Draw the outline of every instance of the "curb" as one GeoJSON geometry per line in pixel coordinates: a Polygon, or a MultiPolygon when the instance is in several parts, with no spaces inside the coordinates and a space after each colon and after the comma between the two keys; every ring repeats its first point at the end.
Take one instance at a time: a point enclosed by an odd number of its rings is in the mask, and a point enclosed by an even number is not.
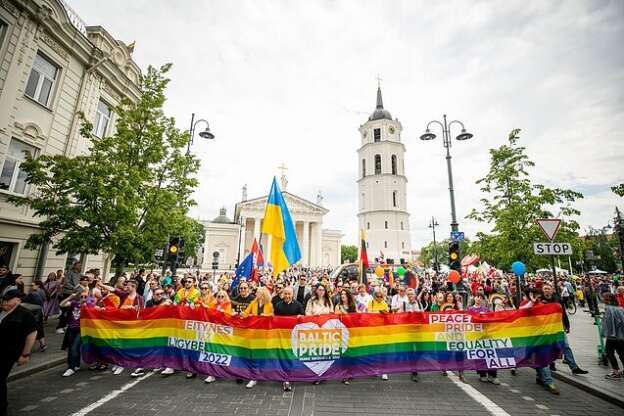
{"type": "Polygon", "coordinates": [[[66,357],[59,357],[40,364],[25,368],[19,371],[10,373],[7,379],[8,383],[9,382],[15,381],[26,377],[46,370],[64,364],[66,361],[66,357]]]}
{"type": "Polygon", "coordinates": [[[620,407],[624,408],[624,399],[613,394],[606,392],[591,384],[586,382],[582,381],[582,379],[570,376],[556,372],[552,372],[553,378],[574,386],[594,396],[602,399],[610,403],[620,407]]]}

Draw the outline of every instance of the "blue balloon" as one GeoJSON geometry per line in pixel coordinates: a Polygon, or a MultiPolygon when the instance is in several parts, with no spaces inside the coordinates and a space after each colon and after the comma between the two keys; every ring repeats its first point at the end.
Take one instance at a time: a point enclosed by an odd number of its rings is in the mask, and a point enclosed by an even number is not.
{"type": "Polygon", "coordinates": [[[526,271],[526,267],[525,264],[519,261],[515,261],[512,265],[512,270],[515,275],[520,276],[524,275],[526,271]]]}

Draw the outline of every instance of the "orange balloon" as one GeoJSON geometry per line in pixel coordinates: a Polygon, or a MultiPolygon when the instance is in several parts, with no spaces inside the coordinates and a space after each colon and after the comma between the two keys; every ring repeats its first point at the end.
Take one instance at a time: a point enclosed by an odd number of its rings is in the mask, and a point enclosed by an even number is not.
{"type": "Polygon", "coordinates": [[[449,273],[448,278],[448,280],[454,284],[457,284],[461,279],[460,273],[455,270],[451,270],[449,273]]]}

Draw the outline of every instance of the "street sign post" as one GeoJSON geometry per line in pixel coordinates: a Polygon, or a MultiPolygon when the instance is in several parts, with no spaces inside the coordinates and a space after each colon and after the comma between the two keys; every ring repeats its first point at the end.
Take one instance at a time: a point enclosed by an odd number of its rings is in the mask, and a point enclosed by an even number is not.
{"type": "MultiPolygon", "coordinates": [[[[561,223],[561,219],[551,218],[544,218],[540,219],[536,219],[535,221],[543,233],[550,242],[551,243],[534,243],[534,253],[540,255],[551,255],[551,265],[553,276],[553,281],[556,294],[559,295],[559,290],[557,280],[555,261],[554,256],[564,253],[537,253],[537,251],[550,250],[551,248],[554,252],[556,246],[560,250],[562,249],[561,245],[553,242],[556,235],[559,230],[561,223]]],[[[564,243],[569,246],[570,254],[571,252],[571,245],[564,243]]]]}
{"type": "Polygon", "coordinates": [[[539,255],[549,255],[553,256],[560,255],[568,255],[568,256],[572,254],[572,247],[570,243],[533,243],[534,254],[539,255]]]}
{"type": "Polygon", "coordinates": [[[451,232],[450,236],[452,241],[463,241],[464,239],[464,232],[456,231],[451,231],[451,232]]]}

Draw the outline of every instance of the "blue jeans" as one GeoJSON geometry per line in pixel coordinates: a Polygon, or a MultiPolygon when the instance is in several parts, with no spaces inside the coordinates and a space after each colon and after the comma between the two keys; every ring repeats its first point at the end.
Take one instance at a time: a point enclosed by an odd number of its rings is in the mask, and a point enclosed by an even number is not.
{"type": "Polygon", "coordinates": [[[564,335],[565,345],[563,352],[564,359],[568,361],[568,365],[571,371],[579,367],[578,366],[576,362],[572,351],[570,347],[567,339],[567,335],[564,335]]]}
{"type": "Polygon", "coordinates": [[[76,329],[68,329],[69,338],[68,341],[68,348],[67,363],[69,369],[79,368],[81,359],[81,344],[80,329],[78,328],[76,329]]]}
{"type": "Polygon", "coordinates": [[[549,367],[544,367],[542,368],[536,368],[536,375],[538,380],[541,380],[544,385],[550,385],[554,384],[552,377],[551,371],[549,367]]]}

